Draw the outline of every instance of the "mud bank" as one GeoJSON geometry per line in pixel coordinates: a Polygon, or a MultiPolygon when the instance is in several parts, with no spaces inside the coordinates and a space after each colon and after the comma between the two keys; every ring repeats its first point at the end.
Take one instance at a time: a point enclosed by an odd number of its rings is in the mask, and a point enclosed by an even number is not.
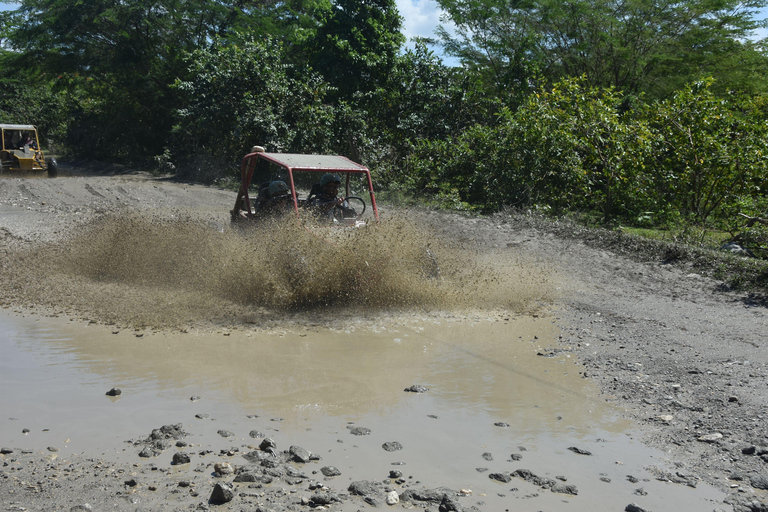
{"type": "MultiPolygon", "coordinates": [[[[621,257],[598,246],[555,234],[520,217],[473,218],[429,212],[408,213],[439,240],[467,248],[473,259],[464,268],[519,269],[492,282],[503,283],[490,296],[509,286],[517,300],[469,312],[466,303],[452,313],[438,312],[440,304],[402,302],[401,311],[369,310],[363,315],[351,313],[342,299],[334,308],[297,311],[259,303],[256,317],[231,313],[240,307],[253,310],[253,294],[240,295],[225,315],[195,316],[196,328],[181,334],[192,337],[198,327],[227,339],[246,331],[280,337],[281,326],[328,328],[328,314],[343,333],[358,327],[394,329],[403,314],[441,321],[454,314],[462,326],[478,314],[499,322],[536,310],[560,331],[540,336],[533,359],[574,364],[571,373],[631,424],[618,435],[566,430],[556,442],[530,441],[541,424],[574,425],[569,414],[552,414],[532,426],[517,425],[512,418],[538,418],[532,414],[460,415],[464,403],[448,403],[434,415],[427,406],[406,414],[419,420],[419,434],[396,424],[379,437],[349,438],[347,423],[380,432],[381,418],[369,423],[353,413],[324,424],[322,413],[309,424],[294,419],[275,426],[279,412],[248,419],[253,412],[239,408],[210,412],[188,406],[193,392],[181,385],[184,396],[173,396],[179,414],[152,416],[103,451],[67,450],[65,443],[44,440],[56,420],[26,427],[7,420],[1,445],[13,451],[4,455],[0,488],[2,501],[17,509],[65,510],[86,503],[85,496],[102,508],[169,510],[218,506],[209,502],[213,484],[234,479],[215,475],[216,462],[229,462],[234,468],[252,465],[242,454],[262,450],[250,430],[279,435],[276,457],[294,445],[320,455],[323,460],[292,464],[308,478],[295,485],[282,481],[238,483],[237,498],[221,509],[302,509],[316,507],[345,510],[372,506],[348,489],[353,481],[375,481],[379,501],[393,490],[450,488],[455,499],[445,500],[439,491],[437,501],[403,500],[399,503],[434,509],[527,510],[623,510],[631,501],[644,510],[665,510],[674,496],[697,500],[695,508],[674,507],[678,510],[766,510],[764,446],[768,445],[765,417],[768,389],[765,350],[768,314],[739,294],[719,291],[718,284],[673,265],[621,257]],[[171,445],[150,462],[137,458],[134,442],[160,426],[180,423],[192,436],[203,435],[199,450],[171,445]],[[389,478],[390,465],[427,440],[439,439],[437,447],[412,456],[428,467],[436,452],[451,470],[402,471],[403,477],[389,478]],[[331,458],[353,445],[367,456],[398,455],[329,477],[321,472],[324,465],[344,466],[331,458]],[[554,485],[575,485],[579,495],[550,492],[554,485]],[[173,464],[172,454],[190,451],[190,463],[173,464]],[[342,501],[312,501],[317,493],[337,494],[342,501]],[[470,475],[479,479],[472,494],[462,494],[470,475]],[[396,440],[404,450],[389,453],[380,446],[396,440]],[[640,453],[631,446],[642,441],[657,451],[640,453]],[[307,427],[328,437],[306,439],[307,427]],[[472,426],[456,431],[446,426],[453,423],[472,426]],[[218,430],[231,431],[233,437],[219,437],[218,430]],[[576,464],[561,472],[564,461],[576,464]],[[569,449],[591,451],[591,457],[569,449]],[[176,475],[185,466],[189,475],[176,475]]],[[[4,270],[25,268],[12,256],[28,250],[30,268],[44,268],[39,249],[92,235],[94,225],[118,210],[161,219],[195,219],[215,232],[226,224],[231,192],[129,176],[79,176],[57,180],[3,179],[0,183],[0,226],[4,270]]],[[[57,322],[101,326],[137,340],[158,340],[169,327],[153,323],[151,314],[169,301],[156,286],[140,315],[105,316],[134,292],[139,298],[154,282],[137,283],[113,274],[96,286],[94,275],[68,274],[68,279],[89,282],[64,308],[46,301],[33,271],[20,281],[15,271],[16,286],[6,287],[1,298],[5,309],[15,315],[58,312],[57,322]]],[[[405,394],[401,389],[421,382],[415,377],[404,382],[383,384],[394,403],[433,398],[444,386],[430,387],[430,394],[405,394]]],[[[160,344],[134,352],[161,362],[185,349],[159,350],[160,344]]],[[[498,385],[498,378],[458,372],[455,387],[490,377],[489,385],[498,385]]],[[[484,356],[488,368],[504,362],[509,356],[492,350],[484,356]]],[[[102,393],[118,383],[103,381],[90,399],[110,402],[102,393]]],[[[178,334],[190,315],[176,319],[172,331],[178,334]]],[[[130,353],[139,346],[128,341],[118,345],[130,353]]],[[[108,361],[112,355],[93,355],[93,361],[108,361]]],[[[85,419],[95,411],[80,403],[85,419]]],[[[515,387],[510,387],[504,396],[518,397],[515,387]]],[[[239,394],[252,387],[234,384],[239,394]]],[[[236,353],[229,353],[231,365],[239,361],[236,353]]],[[[69,285],[62,285],[58,295],[64,297],[69,285]]],[[[518,339],[504,331],[508,343],[518,339]]],[[[469,356],[461,351],[452,360],[469,356]]],[[[13,382],[23,382],[23,371],[13,382]]]]}

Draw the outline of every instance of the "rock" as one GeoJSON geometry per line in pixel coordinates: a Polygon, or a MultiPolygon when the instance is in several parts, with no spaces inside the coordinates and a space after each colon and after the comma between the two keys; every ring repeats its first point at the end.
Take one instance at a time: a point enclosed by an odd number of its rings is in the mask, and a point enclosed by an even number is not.
{"type": "Polygon", "coordinates": [[[217,483],[214,488],[210,497],[210,502],[216,504],[221,504],[230,502],[234,497],[234,491],[233,487],[229,484],[225,483],[217,483]]]}
{"type": "Polygon", "coordinates": [[[498,422],[494,423],[494,426],[501,427],[507,427],[511,426],[507,423],[503,422],[498,422]]]}
{"type": "Polygon", "coordinates": [[[570,494],[574,496],[578,495],[579,491],[575,485],[569,484],[563,484],[559,483],[554,484],[550,490],[559,494],[570,494]]]}
{"type": "Polygon", "coordinates": [[[445,495],[442,500],[439,506],[439,512],[463,512],[463,509],[455,497],[451,496],[445,495]]]}
{"type": "Polygon", "coordinates": [[[625,507],[625,512],[648,512],[643,508],[634,503],[631,503],[625,507]]]}
{"type": "Polygon", "coordinates": [[[5,447],[1,447],[3,448],[0,448],[0,454],[6,455],[11,454],[13,453],[13,449],[5,447]]]}
{"type": "Polygon", "coordinates": [[[327,477],[333,477],[340,476],[341,474],[340,469],[339,471],[336,467],[330,466],[325,466],[320,470],[323,475],[327,477]]]}
{"type": "Polygon", "coordinates": [[[348,427],[350,431],[351,434],[358,436],[369,435],[371,434],[371,430],[369,428],[361,427],[348,427]]]}
{"type": "Polygon", "coordinates": [[[356,481],[351,483],[347,490],[354,495],[362,496],[366,498],[381,498],[381,492],[378,487],[374,482],[368,481],[356,481]]]}
{"type": "Polygon", "coordinates": [[[522,455],[520,454],[514,453],[510,455],[510,460],[515,461],[519,461],[522,459],[522,455]]]}
{"type": "Polygon", "coordinates": [[[195,415],[195,418],[200,419],[205,419],[209,418],[209,415],[205,413],[199,413],[195,415]]]}
{"type": "Polygon", "coordinates": [[[490,473],[488,478],[499,481],[503,483],[509,483],[511,480],[511,476],[507,473],[490,473]]]}
{"type": "Polygon", "coordinates": [[[249,432],[249,436],[252,438],[264,438],[265,436],[265,434],[255,430],[253,430],[249,432]]]}
{"type": "Polygon", "coordinates": [[[218,430],[217,432],[220,436],[226,438],[235,436],[234,435],[234,433],[230,431],[226,430],[218,430]]]}
{"type": "Polygon", "coordinates": [[[754,475],[750,477],[750,484],[755,488],[764,490],[768,490],[768,475],[762,474],[764,475],[754,475]]]}
{"type": "Polygon", "coordinates": [[[723,435],[720,433],[711,433],[713,434],[709,434],[698,437],[697,440],[701,442],[706,442],[710,443],[715,442],[723,438],[723,435]]]}
{"type": "Polygon", "coordinates": [[[311,503],[322,506],[330,505],[335,502],[341,502],[341,500],[336,494],[330,493],[316,493],[318,494],[313,494],[310,498],[311,503]]]}
{"type": "Polygon", "coordinates": [[[123,393],[122,392],[119,388],[114,388],[114,387],[107,391],[106,394],[108,396],[119,396],[123,393]]]}
{"type": "Polygon", "coordinates": [[[669,424],[673,419],[673,415],[661,415],[654,418],[657,420],[661,422],[669,424]]]}
{"type": "Polygon", "coordinates": [[[736,255],[751,257],[755,256],[747,249],[735,242],[726,242],[719,247],[719,251],[727,252],[736,255]]]}
{"type": "Polygon", "coordinates": [[[386,501],[387,505],[393,505],[398,504],[400,500],[399,496],[397,492],[393,490],[389,492],[386,496],[386,501]]]}
{"type": "Polygon", "coordinates": [[[413,502],[414,501],[429,502],[437,504],[441,503],[446,496],[452,496],[456,494],[453,490],[446,488],[438,488],[436,489],[427,489],[417,490],[409,489],[401,493],[400,496],[401,501],[413,502]]]}
{"type": "Polygon", "coordinates": [[[70,508],[70,512],[91,512],[93,509],[91,505],[87,503],[79,505],[77,505],[70,508]]]}
{"type": "Polygon", "coordinates": [[[151,457],[155,455],[154,451],[149,447],[147,446],[142,449],[139,453],[139,457],[147,458],[151,457]]]}
{"type": "Polygon", "coordinates": [[[383,449],[389,452],[395,451],[404,449],[400,442],[395,441],[391,441],[393,442],[385,442],[382,446],[383,449]]]}
{"type": "Polygon", "coordinates": [[[289,449],[289,453],[291,458],[294,462],[307,463],[311,460],[311,456],[310,452],[303,448],[298,446],[291,446],[289,449]]]}
{"type": "Polygon", "coordinates": [[[248,471],[243,471],[238,473],[233,480],[233,482],[241,483],[244,482],[260,482],[261,480],[258,475],[252,472],[248,471]]]}
{"type": "Polygon", "coordinates": [[[392,479],[397,479],[402,477],[402,472],[397,470],[390,470],[389,474],[389,478],[392,479]]]}
{"type": "Polygon", "coordinates": [[[403,390],[406,392],[420,393],[424,393],[428,391],[428,390],[429,389],[422,385],[413,385],[403,390]]]}
{"type": "Polygon", "coordinates": [[[195,402],[201,399],[201,397],[199,396],[191,396],[190,399],[190,401],[195,402]]]}
{"type": "Polygon", "coordinates": [[[233,474],[234,470],[230,463],[226,462],[219,462],[214,464],[214,471],[220,475],[224,475],[233,474]]]}
{"type": "Polygon", "coordinates": [[[266,438],[260,443],[259,447],[262,451],[275,450],[277,449],[277,445],[275,441],[270,438],[266,438]]]}
{"type": "Polygon", "coordinates": [[[575,453],[588,456],[593,455],[590,451],[578,448],[579,447],[572,446],[567,449],[575,453]]]}
{"type": "Polygon", "coordinates": [[[190,463],[190,456],[186,453],[182,452],[178,452],[173,455],[172,462],[172,464],[177,465],[190,463]]]}

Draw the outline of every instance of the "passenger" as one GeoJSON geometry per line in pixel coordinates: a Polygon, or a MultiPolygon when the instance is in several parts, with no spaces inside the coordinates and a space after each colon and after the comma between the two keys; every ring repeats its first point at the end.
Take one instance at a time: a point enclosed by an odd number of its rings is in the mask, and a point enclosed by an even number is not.
{"type": "Polygon", "coordinates": [[[348,207],[343,198],[338,197],[339,188],[341,181],[339,177],[330,173],[326,173],[321,178],[320,185],[321,191],[311,199],[310,207],[312,207],[323,216],[332,216],[334,208],[338,208],[342,210],[343,218],[354,218],[356,215],[354,209],[348,207]]]}
{"type": "Polygon", "coordinates": [[[29,133],[25,133],[22,137],[21,143],[20,144],[19,149],[23,149],[25,146],[29,146],[32,149],[37,149],[37,145],[36,143],[31,137],[29,133]]]}
{"type": "Polygon", "coordinates": [[[268,199],[259,207],[259,212],[268,215],[283,214],[289,211],[293,206],[293,200],[287,185],[282,181],[274,181],[269,184],[267,191],[268,199]]]}

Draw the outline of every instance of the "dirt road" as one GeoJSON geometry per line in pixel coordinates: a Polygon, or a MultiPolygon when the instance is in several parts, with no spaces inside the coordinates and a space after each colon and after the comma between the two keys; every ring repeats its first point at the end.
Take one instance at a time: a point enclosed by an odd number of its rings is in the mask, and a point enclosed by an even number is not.
{"type": "MultiPolygon", "coordinates": [[[[489,255],[514,252],[553,270],[553,294],[543,294],[540,303],[555,315],[562,332],[558,345],[550,347],[551,354],[573,353],[583,366],[582,377],[597,382],[606,400],[621,406],[627,416],[643,425],[644,442],[667,453],[679,470],[657,476],[686,486],[704,481],[729,494],[726,501],[737,511],[768,511],[768,378],[768,310],[750,302],[745,295],[723,290],[719,283],[661,261],[637,261],[571,236],[562,236],[562,228],[523,216],[507,215],[479,218],[436,212],[412,212],[444,237],[489,255]]],[[[60,179],[0,178],[0,243],[4,269],[9,267],[9,259],[31,247],[72,237],[95,219],[117,211],[138,211],[161,217],[195,218],[208,227],[227,226],[234,194],[228,191],[131,174],[95,175],[64,168],[60,179]]],[[[5,309],[36,308],[34,296],[6,285],[0,303],[5,309]]],[[[15,491],[7,471],[0,483],[0,502],[12,503],[15,491]]],[[[104,321],[98,311],[87,311],[89,304],[73,302],[67,307],[80,307],[81,317],[104,321]]],[[[139,311],[135,318],[147,322],[147,311],[139,311]]],[[[455,510],[450,503],[442,502],[440,510],[455,510]]],[[[198,305],[202,311],[211,304],[205,301],[198,305]]]]}

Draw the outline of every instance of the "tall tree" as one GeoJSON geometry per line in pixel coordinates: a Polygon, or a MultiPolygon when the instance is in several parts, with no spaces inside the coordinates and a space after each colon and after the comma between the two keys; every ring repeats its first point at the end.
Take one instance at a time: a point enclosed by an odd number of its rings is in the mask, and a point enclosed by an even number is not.
{"type": "Polygon", "coordinates": [[[458,57],[466,64],[483,70],[493,85],[500,90],[526,88],[541,78],[551,83],[568,76],[585,76],[591,85],[616,87],[630,94],[647,91],[664,95],[701,73],[727,77],[742,70],[732,65],[736,55],[765,62],[766,58],[748,39],[751,32],[764,24],[754,18],[758,10],[768,4],[767,0],[573,0],[566,2],[559,0],[437,0],[457,29],[455,37],[443,30],[440,34],[447,51],[458,57]]]}
{"type": "Polygon", "coordinates": [[[321,21],[315,39],[309,43],[310,62],[313,68],[324,76],[326,80],[338,89],[340,97],[348,98],[357,92],[370,92],[386,84],[388,77],[395,65],[398,53],[405,39],[401,32],[402,19],[397,10],[394,0],[334,0],[331,10],[321,21]]]}

